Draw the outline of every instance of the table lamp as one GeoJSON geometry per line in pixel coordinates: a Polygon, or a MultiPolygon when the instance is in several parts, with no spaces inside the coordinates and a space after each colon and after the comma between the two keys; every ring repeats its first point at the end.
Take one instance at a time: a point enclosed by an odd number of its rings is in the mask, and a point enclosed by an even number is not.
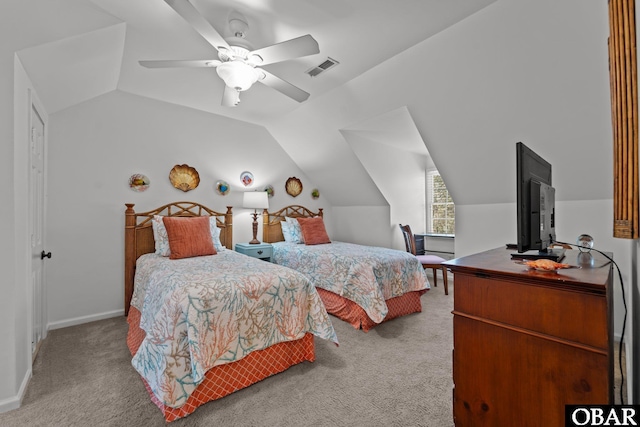
{"type": "Polygon", "coordinates": [[[268,200],[268,193],[264,191],[252,191],[248,192],[243,192],[243,208],[254,209],[254,213],[250,214],[253,216],[253,239],[248,243],[253,244],[257,244],[261,243],[257,238],[257,234],[258,224],[257,219],[258,213],[257,209],[268,209],[269,205],[268,200]]]}

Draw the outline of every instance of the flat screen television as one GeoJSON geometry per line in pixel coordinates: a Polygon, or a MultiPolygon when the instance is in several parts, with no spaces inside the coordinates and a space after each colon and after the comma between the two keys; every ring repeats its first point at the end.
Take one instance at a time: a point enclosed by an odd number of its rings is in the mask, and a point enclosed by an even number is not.
{"type": "Polygon", "coordinates": [[[553,249],[549,247],[556,237],[555,228],[555,190],[552,184],[552,165],[520,141],[516,145],[517,205],[517,254],[512,254],[513,258],[539,259],[544,258],[560,261],[564,256],[564,249],[553,249]]]}

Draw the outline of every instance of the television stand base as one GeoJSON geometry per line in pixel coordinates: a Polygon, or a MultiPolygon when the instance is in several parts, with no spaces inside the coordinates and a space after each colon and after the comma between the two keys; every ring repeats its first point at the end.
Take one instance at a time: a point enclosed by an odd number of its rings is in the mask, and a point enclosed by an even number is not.
{"type": "Polygon", "coordinates": [[[565,249],[561,248],[555,248],[553,249],[548,249],[545,251],[532,250],[521,253],[512,253],[511,256],[512,259],[528,260],[543,259],[549,259],[554,261],[559,262],[563,260],[565,256],[565,249]]]}

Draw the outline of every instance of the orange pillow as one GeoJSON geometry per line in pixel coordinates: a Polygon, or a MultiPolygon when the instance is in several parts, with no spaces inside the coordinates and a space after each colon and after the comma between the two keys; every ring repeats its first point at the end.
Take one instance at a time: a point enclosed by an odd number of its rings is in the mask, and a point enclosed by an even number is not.
{"type": "Polygon", "coordinates": [[[305,245],[311,245],[331,243],[325,228],[324,222],[322,217],[304,218],[299,217],[298,220],[305,245]]]}
{"type": "Polygon", "coordinates": [[[211,237],[209,216],[201,217],[163,217],[163,222],[167,231],[170,253],[169,259],[177,259],[209,255],[214,255],[217,253],[213,245],[211,237]]]}

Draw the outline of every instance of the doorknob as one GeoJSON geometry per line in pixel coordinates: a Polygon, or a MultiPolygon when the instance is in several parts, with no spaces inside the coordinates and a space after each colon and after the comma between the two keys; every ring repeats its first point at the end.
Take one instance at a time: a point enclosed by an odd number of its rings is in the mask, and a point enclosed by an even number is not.
{"type": "Polygon", "coordinates": [[[41,259],[43,260],[44,258],[48,258],[50,259],[52,255],[51,252],[49,252],[45,253],[44,249],[41,253],[41,259]]]}

